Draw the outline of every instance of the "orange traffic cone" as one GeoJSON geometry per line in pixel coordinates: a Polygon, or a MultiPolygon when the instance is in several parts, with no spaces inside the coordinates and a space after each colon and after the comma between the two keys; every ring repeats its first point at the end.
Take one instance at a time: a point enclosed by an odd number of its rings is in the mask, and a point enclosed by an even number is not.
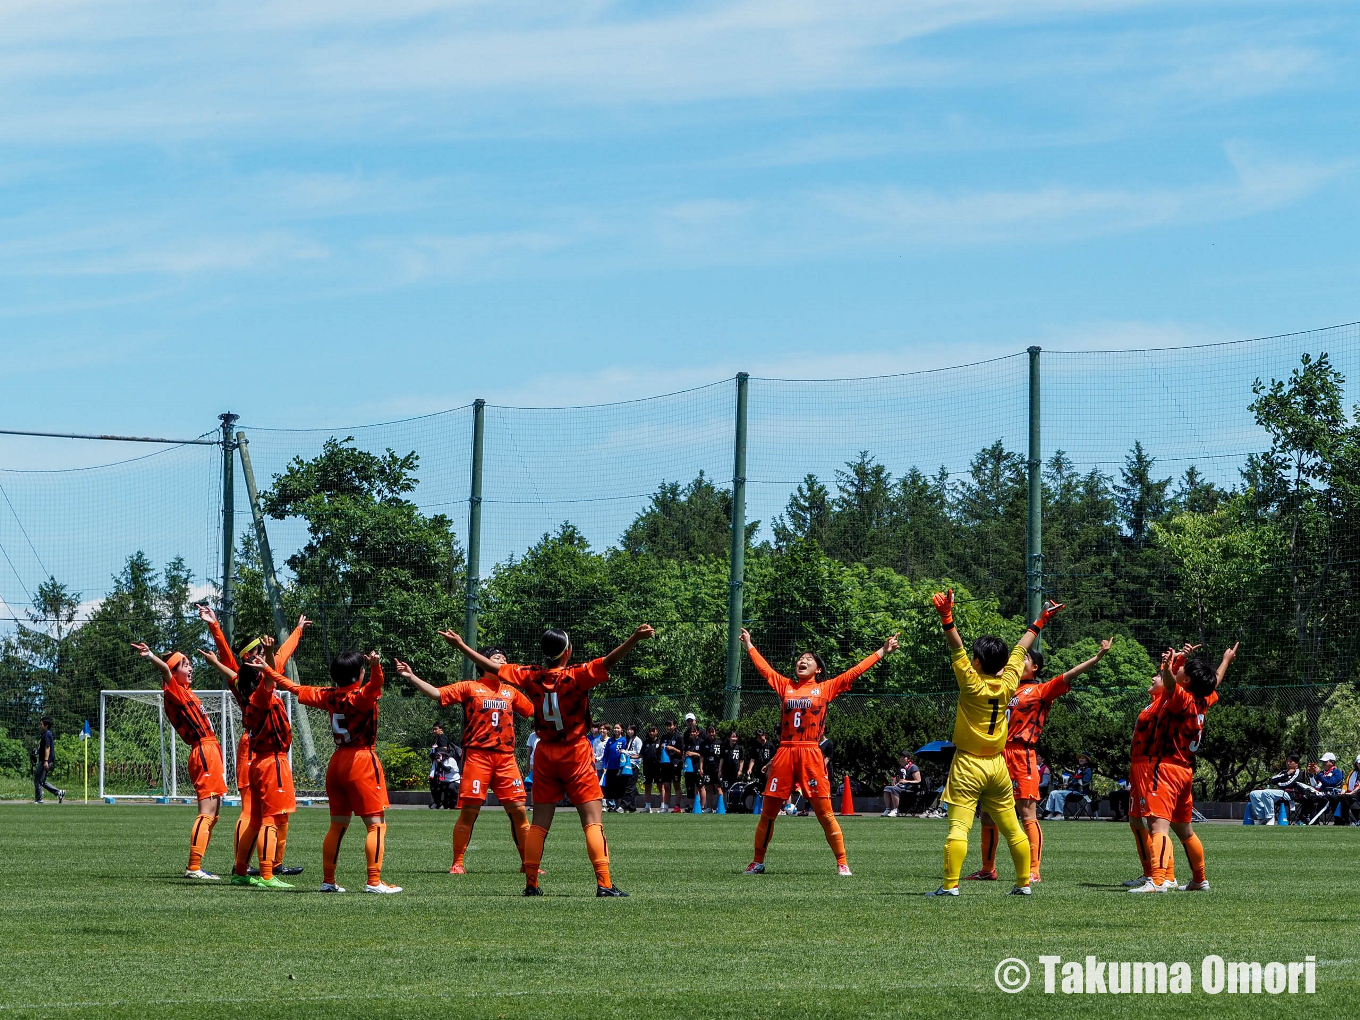
{"type": "Polygon", "coordinates": [[[856,815],[851,789],[849,775],[844,776],[844,784],[840,814],[844,816],[851,816],[856,815]]]}

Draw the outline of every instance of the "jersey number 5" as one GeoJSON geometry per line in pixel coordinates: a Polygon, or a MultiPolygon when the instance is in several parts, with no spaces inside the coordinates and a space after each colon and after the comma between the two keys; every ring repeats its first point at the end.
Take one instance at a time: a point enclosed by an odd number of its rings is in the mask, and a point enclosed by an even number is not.
{"type": "Polygon", "coordinates": [[[333,714],[331,718],[332,726],[332,731],[336,734],[342,736],[345,740],[349,739],[350,734],[344,723],[345,718],[344,714],[333,714]]]}
{"type": "Polygon", "coordinates": [[[565,729],[560,707],[558,696],[556,692],[544,693],[541,713],[545,721],[552,723],[557,730],[565,729]]]}

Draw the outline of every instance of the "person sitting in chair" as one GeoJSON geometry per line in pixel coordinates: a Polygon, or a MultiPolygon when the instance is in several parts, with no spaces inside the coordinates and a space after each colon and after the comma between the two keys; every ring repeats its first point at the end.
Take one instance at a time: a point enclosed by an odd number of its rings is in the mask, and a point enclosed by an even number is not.
{"type": "Polygon", "coordinates": [[[1045,806],[1045,817],[1063,817],[1068,796],[1087,796],[1091,793],[1093,778],[1093,769],[1088,755],[1080,752],[1076,770],[1071,773],[1064,773],[1064,787],[1051,790],[1045,806]]]}
{"type": "Polygon", "coordinates": [[[1297,754],[1288,754],[1284,768],[1271,777],[1269,787],[1253,791],[1249,795],[1249,803],[1255,825],[1277,825],[1278,804],[1283,803],[1292,803],[1296,797],[1305,797],[1311,793],[1311,788],[1300,766],[1300,760],[1297,754]]]}

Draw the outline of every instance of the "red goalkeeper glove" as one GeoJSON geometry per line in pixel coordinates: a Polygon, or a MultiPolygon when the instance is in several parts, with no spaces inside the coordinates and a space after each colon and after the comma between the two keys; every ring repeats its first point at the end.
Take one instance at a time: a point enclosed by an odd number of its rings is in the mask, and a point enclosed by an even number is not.
{"type": "Polygon", "coordinates": [[[1056,603],[1050,600],[1030,628],[1038,634],[1056,614],[1065,608],[1065,605],[1056,603]]]}
{"type": "Polygon", "coordinates": [[[951,588],[947,593],[935,593],[932,598],[934,607],[940,616],[942,624],[946,630],[954,626],[953,615],[954,595],[951,588]]]}

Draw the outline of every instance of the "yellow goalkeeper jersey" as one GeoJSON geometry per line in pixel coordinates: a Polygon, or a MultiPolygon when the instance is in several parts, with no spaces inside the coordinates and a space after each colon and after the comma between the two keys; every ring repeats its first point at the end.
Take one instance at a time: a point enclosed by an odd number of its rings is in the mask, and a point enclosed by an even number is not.
{"type": "Polygon", "coordinates": [[[974,667],[966,650],[960,647],[952,652],[952,666],[960,690],[953,741],[958,749],[980,756],[991,756],[1001,753],[1007,738],[1006,709],[1018,686],[1024,666],[1025,650],[1016,645],[1002,671],[996,676],[981,675],[974,667]]]}

